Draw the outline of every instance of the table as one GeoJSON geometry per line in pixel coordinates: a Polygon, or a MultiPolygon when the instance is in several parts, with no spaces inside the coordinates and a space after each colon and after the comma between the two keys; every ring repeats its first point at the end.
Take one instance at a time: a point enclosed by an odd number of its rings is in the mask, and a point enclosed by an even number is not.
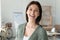
{"type": "Polygon", "coordinates": [[[49,36],[52,36],[53,38],[53,40],[56,40],[56,35],[60,35],[60,33],[54,32],[47,32],[48,37],[49,36]]]}

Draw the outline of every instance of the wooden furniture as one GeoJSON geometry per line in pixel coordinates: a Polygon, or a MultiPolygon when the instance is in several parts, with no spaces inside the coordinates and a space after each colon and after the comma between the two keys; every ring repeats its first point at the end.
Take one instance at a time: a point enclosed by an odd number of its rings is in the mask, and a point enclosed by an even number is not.
{"type": "Polygon", "coordinates": [[[43,25],[43,28],[47,31],[51,31],[52,27],[53,26],[48,25],[50,26],[44,27],[43,25]]]}
{"type": "Polygon", "coordinates": [[[56,24],[55,26],[56,32],[60,31],[60,25],[56,24]]]}

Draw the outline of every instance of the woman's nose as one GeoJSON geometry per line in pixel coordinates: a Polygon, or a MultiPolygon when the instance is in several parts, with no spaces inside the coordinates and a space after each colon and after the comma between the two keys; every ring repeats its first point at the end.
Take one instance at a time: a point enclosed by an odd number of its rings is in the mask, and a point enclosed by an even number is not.
{"type": "Polygon", "coordinates": [[[33,11],[31,13],[33,16],[35,12],[33,11]]]}

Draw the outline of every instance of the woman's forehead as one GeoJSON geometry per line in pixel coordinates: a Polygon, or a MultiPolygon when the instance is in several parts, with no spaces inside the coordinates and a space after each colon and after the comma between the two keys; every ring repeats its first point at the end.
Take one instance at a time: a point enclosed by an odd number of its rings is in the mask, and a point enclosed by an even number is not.
{"type": "Polygon", "coordinates": [[[37,5],[36,4],[32,4],[28,7],[31,8],[39,9],[37,5]]]}

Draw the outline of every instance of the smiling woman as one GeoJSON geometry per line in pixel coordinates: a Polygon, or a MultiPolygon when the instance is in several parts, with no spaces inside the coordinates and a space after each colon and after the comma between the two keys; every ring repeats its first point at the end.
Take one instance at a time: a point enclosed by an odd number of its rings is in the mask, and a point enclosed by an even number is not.
{"type": "Polygon", "coordinates": [[[31,1],[28,5],[26,9],[26,19],[27,23],[21,24],[18,28],[17,36],[17,40],[48,40],[47,34],[45,30],[43,29],[41,25],[39,25],[40,19],[41,21],[42,13],[42,9],[41,4],[37,1],[31,1]]]}
{"type": "Polygon", "coordinates": [[[32,21],[36,20],[36,19],[39,15],[39,9],[38,11],[39,8],[34,4],[30,5],[30,6],[27,11],[28,19],[28,20],[32,21]]]}

